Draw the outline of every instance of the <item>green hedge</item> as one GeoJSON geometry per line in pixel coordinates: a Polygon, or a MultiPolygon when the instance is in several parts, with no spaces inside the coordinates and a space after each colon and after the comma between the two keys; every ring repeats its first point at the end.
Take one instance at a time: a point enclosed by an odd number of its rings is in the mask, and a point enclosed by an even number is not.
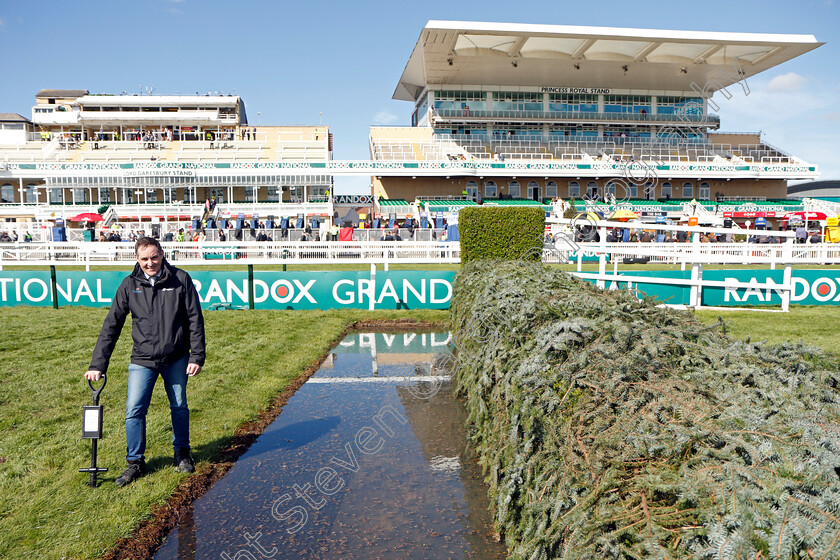
{"type": "Polygon", "coordinates": [[[475,260],[493,259],[504,260],[540,260],[545,221],[545,211],[538,207],[468,207],[459,211],[459,229],[462,264],[475,260]]]}
{"type": "Polygon", "coordinates": [[[658,307],[625,291],[605,291],[537,263],[478,261],[463,267],[456,280],[450,313],[456,348],[455,379],[457,391],[466,401],[473,440],[486,475],[498,529],[504,533],[511,559],[773,559],[840,558],[840,364],[837,357],[800,345],[771,346],[734,340],[723,333],[720,325],[708,327],[686,313],[658,307]]]}

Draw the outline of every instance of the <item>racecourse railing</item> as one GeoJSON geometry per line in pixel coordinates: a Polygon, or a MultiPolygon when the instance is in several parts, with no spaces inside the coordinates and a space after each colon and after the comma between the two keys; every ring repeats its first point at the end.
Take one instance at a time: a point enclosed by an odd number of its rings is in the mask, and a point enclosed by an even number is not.
{"type": "Polygon", "coordinates": [[[740,265],[759,264],[768,264],[773,268],[787,263],[798,264],[840,264],[840,244],[824,243],[811,244],[767,243],[670,243],[659,242],[643,243],[637,242],[604,244],[580,241],[578,250],[560,243],[546,247],[543,254],[543,263],[573,264],[585,260],[586,256],[596,257],[602,251],[606,253],[607,263],[621,263],[629,259],[646,259],[650,263],[673,264],[736,264],[740,265]]]}
{"type": "MultiPolygon", "coordinates": [[[[267,242],[205,243],[187,242],[161,243],[167,259],[179,265],[291,264],[450,263],[460,263],[460,244],[456,242],[379,241],[375,242],[311,242],[267,242]]],[[[48,243],[22,243],[0,244],[0,267],[15,265],[50,265],[59,266],[82,265],[89,269],[89,265],[106,266],[123,266],[136,262],[133,243],[75,242],[52,242],[48,243]]]]}

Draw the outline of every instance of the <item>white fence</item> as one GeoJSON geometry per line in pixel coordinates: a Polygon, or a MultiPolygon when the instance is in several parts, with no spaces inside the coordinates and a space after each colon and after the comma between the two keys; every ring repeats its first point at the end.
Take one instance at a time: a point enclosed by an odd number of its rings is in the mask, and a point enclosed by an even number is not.
{"type": "MultiPolygon", "coordinates": [[[[446,263],[455,264],[460,262],[460,244],[443,242],[380,241],[376,242],[303,242],[161,243],[167,258],[178,265],[293,264],[446,263]]],[[[52,265],[59,266],[84,265],[88,270],[90,265],[125,266],[135,262],[134,243],[67,242],[63,243],[20,243],[0,245],[0,267],[14,265],[52,265]]]]}
{"type": "Polygon", "coordinates": [[[614,283],[625,283],[630,290],[635,283],[660,284],[690,287],[689,307],[702,307],[702,292],[705,287],[746,288],[780,291],[782,300],[781,311],[788,312],[793,288],[792,263],[840,263],[840,248],[829,244],[796,245],[794,231],[750,230],[701,226],[686,226],[600,220],[582,220],[554,219],[552,229],[557,235],[555,244],[544,247],[543,261],[572,262],[577,259],[577,272],[572,273],[581,278],[595,281],[598,287],[604,288],[614,283]],[[704,280],[703,275],[703,264],[768,264],[772,268],[784,266],[783,282],[781,286],[768,282],[727,282],[704,280]],[[666,263],[680,264],[684,271],[690,264],[691,274],[689,279],[661,278],[619,273],[617,266],[627,258],[666,263]],[[634,230],[652,230],[656,232],[686,232],[687,242],[646,242],[610,243],[606,242],[608,229],[629,229],[634,230]],[[780,239],[780,243],[700,243],[701,233],[715,235],[740,235],[780,239]],[[582,261],[587,256],[598,261],[598,273],[582,272],[582,261]],[[576,242],[574,238],[583,233],[589,238],[598,241],[576,242]],[[607,263],[613,263],[613,272],[607,273],[607,263]]]}

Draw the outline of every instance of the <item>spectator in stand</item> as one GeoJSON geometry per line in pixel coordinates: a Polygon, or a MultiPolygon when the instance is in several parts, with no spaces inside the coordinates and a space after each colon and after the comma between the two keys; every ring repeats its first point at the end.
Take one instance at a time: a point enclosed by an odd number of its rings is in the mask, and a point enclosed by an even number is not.
{"type": "Polygon", "coordinates": [[[807,238],[807,229],[803,226],[799,226],[795,231],[796,243],[805,243],[807,238]]]}
{"type": "Polygon", "coordinates": [[[226,241],[226,236],[223,229],[219,229],[219,240],[222,242],[226,241]]]}
{"type": "Polygon", "coordinates": [[[811,242],[809,243],[819,243],[822,241],[820,232],[819,231],[815,231],[811,236],[809,241],[811,242]]]}
{"type": "Polygon", "coordinates": [[[688,232],[681,230],[676,233],[676,241],[681,243],[689,241],[688,240],[688,232]]]}

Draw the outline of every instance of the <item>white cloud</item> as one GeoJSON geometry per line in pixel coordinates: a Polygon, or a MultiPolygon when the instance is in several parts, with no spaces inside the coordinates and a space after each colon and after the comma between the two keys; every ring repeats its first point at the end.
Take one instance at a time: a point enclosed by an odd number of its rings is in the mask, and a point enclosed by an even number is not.
{"type": "Polygon", "coordinates": [[[767,85],[767,91],[780,92],[799,91],[803,89],[807,81],[803,76],[793,72],[792,72],[774,77],[767,85]]]}
{"type": "Polygon", "coordinates": [[[769,82],[756,79],[750,81],[750,95],[744,95],[740,88],[730,88],[731,98],[726,100],[721,94],[715,97],[720,107],[721,131],[755,132],[763,130],[763,140],[786,152],[818,166],[822,179],[840,179],[840,163],[835,155],[840,152],[840,134],[838,130],[838,112],[835,107],[840,106],[840,92],[833,84],[811,83],[803,90],[771,90],[769,82]]]}
{"type": "Polygon", "coordinates": [[[381,111],[375,115],[373,119],[374,124],[389,125],[393,124],[399,121],[399,117],[396,115],[388,111],[381,111]]]}

